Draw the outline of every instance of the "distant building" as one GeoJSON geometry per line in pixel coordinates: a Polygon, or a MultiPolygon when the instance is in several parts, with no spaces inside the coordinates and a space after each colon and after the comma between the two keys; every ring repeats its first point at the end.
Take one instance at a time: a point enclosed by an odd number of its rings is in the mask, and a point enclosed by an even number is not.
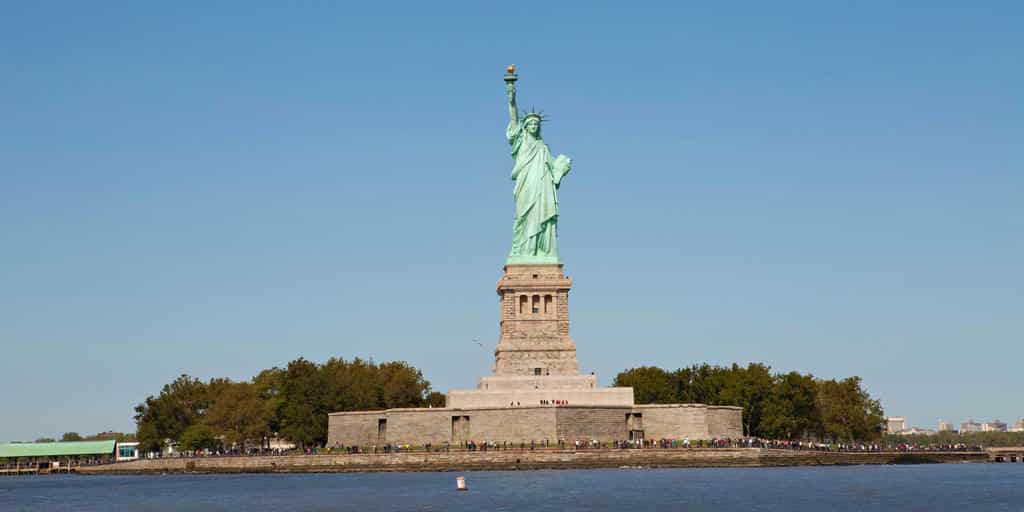
{"type": "Polygon", "coordinates": [[[972,418],[966,422],[960,423],[960,433],[981,432],[982,430],[982,424],[975,422],[972,418]]]}
{"type": "Polygon", "coordinates": [[[139,452],[138,450],[139,442],[124,442],[116,444],[116,461],[127,461],[139,459],[139,452]]]}
{"type": "Polygon", "coordinates": [[[939,419],[937,432],[950,432],[954,430],[952,424],[944,421],[939,419]]]}
{"type": "Polygon", "coordinates": [[[114,461],[116,456],[116,440],[103,440],[101,441],[51,442],[37,443],[10,443],[0,444],[0,463],[13,463],[30,461],[39,462],[61,461],[76,460],[75,465],[82,461],[114,461]]]}
{"type": "Polygon", "coordinates": [[[1016,422],[1009,430],[1009,431],[1014,432],[1024,432],[1024,418],[1022,418],[1016,422]]]}
{"type": "Polygon", "coordinates": [[[907,435],[934,435],[936,432],[930,429],[925,429],[917,427],[911,427],[911,428],[901,431],[900,434],[907,435]]]}
{"type": "Polygon", "coordinates": [[[891,434],[897,434],[903,432],[906,428],[906,417],[888,417],[887,420],[887,424],[886,433],[891,434]]]}
{"type": "Polygon", "coordinates": [[[290,450],[296,448],[296,444],[284,438],[273,437],[268,439],[266,443],[265,448],[272,450],[280,450],[285,451],[290,450]]]}
{"type": "Polygon", "coordinates": [[[1007,432],[1007,424],[1000,421],[997,418],[996,420],[982,424],[982,431],[987,432],[1007,432]]]}

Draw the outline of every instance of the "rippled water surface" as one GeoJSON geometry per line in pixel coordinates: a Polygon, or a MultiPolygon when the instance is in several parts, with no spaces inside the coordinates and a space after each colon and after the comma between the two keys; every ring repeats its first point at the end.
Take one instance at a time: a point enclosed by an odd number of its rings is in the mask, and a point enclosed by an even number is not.
{"type": "Polygon", "coordinates": [[[872,510],[903,511],[1024,511],[1024,464],[955,464],[935,465],[721,469],[565,470],[544,471],[274,475],[61,476],[0,477],[0,511],[101,510],[177,511],[204,510],[289,511],[363,510],[509,511],[524,512],[580,510],[634,512],[649,510],[726,511],[773,510],[830,512],[872,510]],[[465,475],[470,491],[455,492],[455,476],[465,475]]]}

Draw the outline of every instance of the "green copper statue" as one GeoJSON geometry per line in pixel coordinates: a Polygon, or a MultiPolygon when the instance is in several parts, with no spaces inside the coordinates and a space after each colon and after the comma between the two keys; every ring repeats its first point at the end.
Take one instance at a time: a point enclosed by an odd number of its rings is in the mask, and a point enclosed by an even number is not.
{"type": "Polygon", "coordinates": [[[560,263],[557,250],[557,231],[558,207],[557,190],[563,177],[570,171],[571,159],[563,154],[553,158],[541,135],[541,124],[543,117],[540,113],[529,112],[520,120],[516,99],[516,83],[515,66],[509,66],[505,77],[510,119],[507,130],[507,136],[515,163],[510,177],[515,181],[514,192],[516,206],[512,247],[506,264],[543,264],[560,263]]]}

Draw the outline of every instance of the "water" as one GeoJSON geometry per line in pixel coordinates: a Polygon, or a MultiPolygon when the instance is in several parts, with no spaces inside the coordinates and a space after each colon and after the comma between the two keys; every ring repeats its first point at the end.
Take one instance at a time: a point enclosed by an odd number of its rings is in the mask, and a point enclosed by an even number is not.
{"type": "Polygon", "coordinates": [[[118,510],[145,511],[294,511],[375,510],[563,512],[575,510],[634,512],[653,510],[714,511],[718,512],[764,510],[841,512],[871,510],[904,511],[1024,511],[1024,464],[959,464],[900,466],[606,470],[551,470],[543,471],[257,475],[76,476],[0,477],[0,511],[57,510],[99,511],[118,510]],[[466,475],[469,492],[455,492],[455,476],[466,475]]]}

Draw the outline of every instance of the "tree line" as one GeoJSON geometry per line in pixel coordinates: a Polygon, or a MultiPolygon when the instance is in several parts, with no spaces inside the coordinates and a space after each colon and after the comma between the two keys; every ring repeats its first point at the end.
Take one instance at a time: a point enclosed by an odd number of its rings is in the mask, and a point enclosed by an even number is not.
{"type": "Polygon", "coordinates": [[[138,441],[143,452],[158,451],[170,442],[176,442],[180,450],[216,449],[233,447],[243,450],[262,446],[263,440],[277,435],[304,447],[326,445],[328,412],[383,409],[399,407],[444,406],[444,395],[432,391],[421,371],[402,361],[380,363],[359,359],[332,358],[321,364],[298,358],[283,368],[266,369],[248,381],[238,382],[223,378],[213,378],[206,382],[184,374],[162,388],[158,395],[149,397],[135,407],[138,441]]]}
{"type": "Polygon", "coordinates": [[[885,436],[886,444],[893,446],[901,444],[931,447],[941,446],[964,445],[975,447],[999,447],[1024,446],[1024,432],[1004,432],[1000,431],[978,432],[964,432],[944,431],[933,434],[891,434],[885,436]]]}
{"type": "MultiPolygon", "coordinates": [[[[143,452],[160,450],[172,441],[181,450],[235,448],[243,450],[263,446],[263,441],[276,435],[304,447],[326,445],[329,412],[410,407],[444,407],[445,395],[433,391],[421,371],[403,361],[379,363],[360,359],[332,358],[322,364],[299,358],[282,367],[268,368],[246,382],[217,377],[205,381],[183,374],[135,407],[136,437],[143,452]]],[[[633,386],[636,403],[703,403],[711,405],[735,405],[743,408],[743,430],[746,435],[777,439],[806,439],[845,441],[879,440],[885,423],[881,405],[863,389],[860,378],[820,379],[799,372],[773,373],[767,365],[753,363],[745,367],[698,365],[670,371],[655,367],[631,368],[616,375],[613,386],[633,386]]]]}
{"type": "MultiPolygon", "coordinates": [[[[76,432],[66,432],[60,437],[59,442],[96,441],[114,440],[120,442],[127,442],[136,440],[134,434],[117,432],[105,432],[84,436],[76,432]]],[[[47,437],[36,438],[35,443],[47,443],[58,442],[58,439],[47,437]]]]}
{"type": "Polygon", "coordinates": [[[752,363],[745,367],[734,364],[730,366],[695,365],[671,371],[649,366],[629,369],[617,374],[612,385],[634,387],[635,403],[702,403],[710,405],[729,405],[742,407],[744,435],[775,439],[808,439],[845,441],[875,441],[881,438],[885,419],[879,401],[874,399],[863,389],[861,379],[855,376],[840,380],[816,378],[812,375],[795,372],[772,373],[770,367],[759,363],[752,363]]]}

